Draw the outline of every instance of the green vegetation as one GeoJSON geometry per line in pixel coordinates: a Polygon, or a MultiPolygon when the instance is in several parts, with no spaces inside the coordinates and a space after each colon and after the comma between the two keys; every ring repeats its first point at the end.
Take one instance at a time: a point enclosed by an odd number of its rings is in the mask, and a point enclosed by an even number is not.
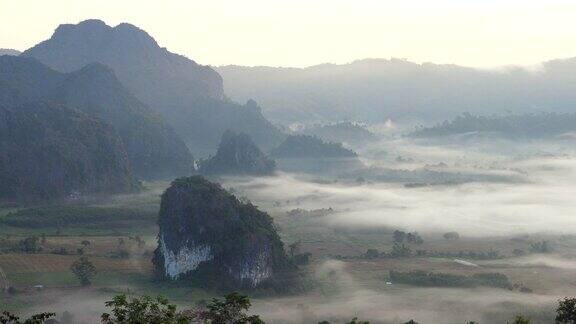
{"type": "Polygon", "coordinates": [[[117,295],[112,300],[105,303],[106,306],[112,308],[111,313],[104,313],[101,317],[103,324],[134,324],[138,323],[167,324],[203,323],[224,324],[228,323],[241,324],[264,324],[257,314],[249,316],[245,312],[250,308],[251,303],[247,296],[241,295],[237,293],[231,293],[225,296],[224,300],[214,299],[205,307],[198,307],[190,310],[178,311],[176,305],[172,304],[165,298],[160,296],[155,299],[148,296],[144,296],[140,298],[133,298],[129,300],[126,295],[117,295]]]}
{"type": "MultiPolygon", "coordinates": [[[[196,307],[180,310],[166,298],[161,296],[154,298],[146,295],[130,298],[125,294],[120,294],[105,302],[105,306],[111,308],[109,312],[102,313],[101,320],[103,324],[140,324],[144,323],[157,324],[265,324],[259,315],[249,315],[245,313],[251,308],[251,301],[247,296],[234,292],[228,294],[222,299],[214,298],[208,303],[199,303],[196,307]]],[[[576,298],[565,298],[559,302],[556,313],[555,324],[576,324],[576,298]]],[[[0,323],[7,324],[43,324],[54,318],[55,313],[44,313],[33,315],[28,319],[22,320],[13,313],[3,310],[0,314],[0,323]]],[[[523,315],[516,315],[511,324],[531,324],[531,320],[523,315]]],[[[61,316],[62,323],[68,323],[64,320],[72,321],[75,316],[66,311],[61,316]]],[[[344,323],[348,324],[369,324],[369,321],[363,321],[355,317],[344,323]]],[[[411,319],[403,324],[419,324],[415,320],[411,319]]],[[[317,322],[321,324],[331,324],[326,320],[317,322]]],[[[469,321],[468,324],[479,324],[474,321],[469,321]]]]}
{"type": "Polygon", "coordinates": [[[22,320],[17,316],[7,311],[3,311],[0,315],[0,323],[5,324],[40,324],[44,323],[54,317],[56,313],[44,313],[32,315],[29,319],[22,320]]]}
{"type": "Polygon", "coordinates": [[[565,133],[576,131],[576,114],[572,113],[552,113],[509,115],[475,116],[468,113],[464,113],[451,121],[446,121],[433,127],[420,129],[412,133],[411,136],[416,137],[421,137],[444,136],[474,132],[489,132],[496,133],[504,137],[521,138],[543,138],[556,136],[565,133]]]}
{"type": "Polygon", "coordinates": [[[0,217],[0,223],[10,226],[24,228],[60,228],[80,226],[93,227],[93,226],[114,227],[121,227],[132,226],[131,222],[148,222],[153,223],[156,219],[156,213],[152,211],[149,212],[139,211],[123,208],[84,206],[50,206],[24,209],[12,212],[3,217],[0,217]]]}
{"type": "Polygon", "coordinates": [[[97,274],[96,267],[85,257],[81,257],[73,263],[70,268],[71,272],[78,278],[82,286],[87,286],[91,284],[91,280],[97,274]]]}
{"type": "Polygon", "coordinates": [[[419,245],[424,243],[424,241],[417,232],[411,233],[407,233],[403,231],[397,230],[393,233],[394,238],[394,242],[401,244],[402,243],[406,243],[417,244],[419,245]]]}
{"type": "Polygon", "coordinates": [[[504,274],[498,273],[479,273],[468,276],[444,273],[435,273],[418,270],[408,272],[390,271],[389,277],[392,282],[427,287],[472,287],[483,286],[507,289],[512,289],[513,287],[509,280],[504,274]]]}
{"type": "Polygon", "coordinates": [[[318,137],[305,135],[292,135],[287,137],[285,141],[277,148],[271,151],[271,155],[274,157],[283,158],[356,158],[357,154],[351,150],[344,148],[341,143],[325,142],[318,137]]]}
{"type": "Polygon", "coordinates": [[[559,324],[572,324],[576,323],[576,298],[565,298],[560,301],[556,311],[557,315],[554,321],[559,324]]]}
{"type": "MultiPolygon", "coordinates": [[[[25,201],[34,200],[39,201],[57,199],[77,199],[87,194],[108,194],[134,191],[139,189],[139,185],[133,179],[122,141],[110,126],[91,116],[76,110],[52,103],[35,102],[20,105],[16,104],[7,106],[0,102],[0,120],[13,120],[9,123],[4,123],[0,129],[0,146],[2,150],[0,157],[0,201],[25,201]]],[[[0,66],[7,57],[3,55],[0,59],[0,66]]],[[[5,87],[0,87],[0,97],[2,91],[5,87]]]]}

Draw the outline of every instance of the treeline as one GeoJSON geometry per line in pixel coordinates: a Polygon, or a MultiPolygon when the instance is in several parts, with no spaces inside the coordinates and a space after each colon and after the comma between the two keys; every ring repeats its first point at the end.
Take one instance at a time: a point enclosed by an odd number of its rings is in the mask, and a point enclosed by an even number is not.
{"type": "Polygon", "coordinates": [[[157,217],[157,213],[153,211],[139,211],[122,208],[87,206],[49,206],[47,207],[42,207],[23,209],[8,214],[0,218],[0,223],[9,226],[25,228],[54,228],[92,225],[95,226],[100,225],[108,227],[120,227],[131,226],[130,222],[138,221],[145,221],[154,223],[157,217]]]}
{"type": "Polygon", "coordinates": [[[470,288],[482,286],[500,288],[512,290],[514,287],[506,275],[499,273],[477,273],[470,276],[461,275],[446,273],[436,273],[417,270],[406,272],[390,271],[389,278],[393,283],[398,283],[426,287],[459,287],[470,288]]]}
{"type": "Polygon", "coordinates": [[[562,134],[576,131],[576,114],[572,113],[553,113],[531,114],[512,115],[502,116],[497,115],[487,116],[477,116],[467,113],[457,116],[453,121],[446,121],[433,127],[417,129],[409,135],[415,137],[427,137],[444,136],[474,132],[494,132],[507,137],[522,138],[543,138],[556,136],[562,134]]]}
{"type": "MultiPolygon", "coordinates": [[[[111,310],[102,314],[100,318],[102,324],[141,324],[145,323],[154,324],[265,324],[259,315],[247,315],[252,303],[248,297],[237,293],[231,293],[220,299],[215,298],[209,303],[199,303],[196,307],[180,310],[166,298],[162,297],[153,298],[149,296],[135,297],[130,298],[123,294],[115,296],[112,300],[106,302],[105,306],[111,310]]],[[[55,312],[47,312],[34,315],[26,319],[22,319],[18,316],[8,311],[1,311],[0,316],[0,323],[5,324],[70,324],[75,323],[75,316],[70,312],[64,312],[57,320],[55,312]]],[[[559,301],[556,310],[556,315],[554,320],[555,324],[571,324],[576,323],[576,298],[566,298],[559,301]]],[[[485,276],[485,278],[478,279],[490,284],[500,285],[502,279],[498,276],[485,276]]],[[[531,320],[521,315],[517,315],[511,324],[530,324],[531,320]]],[[[344,322],[348,324],[367,324],[371,322],[354,319],[344,322]]],[[[411,319],[403,324],[418,324],[417,320],[411,319]]],[[[331,324],[325,320],[317,324],[331,324]]],[[[466,324],[479,324],[474,321],[470,321],[466,324]]],[[[427,323],[424,319],[421,323],[427,323]]]]}

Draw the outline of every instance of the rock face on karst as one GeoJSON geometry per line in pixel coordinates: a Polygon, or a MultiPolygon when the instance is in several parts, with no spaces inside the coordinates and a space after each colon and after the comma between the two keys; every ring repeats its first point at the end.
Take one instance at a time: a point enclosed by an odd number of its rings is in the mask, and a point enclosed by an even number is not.
{"type": "Polygon", "coordinates": [[[267,157],[257,146],[252,140],[249,135],[241,133],[240,134],[230,131],[226,131],[223,135],[217,151],[216,155],[201,163],[199,173],[207,175],[269,175],[273,173],[275,168],[275,161],[267,157]]]}
{"type": "Polygon", "coordinates": [[[154,261],[157,274],[167,279],[195,282],[213,287],[240,288],[255,288],[273,280],[276,275],[291,267],[283,246],[269,215],[259,210],[252,203],[244,204],[217,184],[211,182],[200,176],[176,179],[162,196],[159,223],[158,247],[155,252],[154,261]]]}

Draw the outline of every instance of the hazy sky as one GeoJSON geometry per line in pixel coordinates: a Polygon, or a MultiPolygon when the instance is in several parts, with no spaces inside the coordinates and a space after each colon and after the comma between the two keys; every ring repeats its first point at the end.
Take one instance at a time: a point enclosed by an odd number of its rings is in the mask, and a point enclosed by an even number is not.
{"type": "Polygon", "coordinates": [[[23,50],[49,37],[59,23],[76,23],[87,18],[99,18],[112,25],[127,21],[146,30],[163,46],[174,52],[184,54],[203,64],[221,65],[226,64],[292,66],[306,66],[324,62],[343,63],[367,57],[397,57],[419,62],[427,61],[485,67],[511,64],[530,65],[546,59],[576,56],[576,0],[394,0],[208,0],[204,1],[186,0],[100,0],[96,1],[66,0],[0,0],[0,47],[23,50]]]}

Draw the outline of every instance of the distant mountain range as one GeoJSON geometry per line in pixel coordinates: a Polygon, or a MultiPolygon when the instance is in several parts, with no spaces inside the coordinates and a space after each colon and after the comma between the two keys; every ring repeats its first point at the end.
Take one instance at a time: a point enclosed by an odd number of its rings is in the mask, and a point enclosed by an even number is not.
{"type": "Polygon", "coordinates": [[[482,115],[509,112],[521,113],[534,112],[576,112],[576,58],[544,62],[539,71],[512,68],[495,71],[481,70],[453,65],[439,65],[430,63],[418,64],[399,59],[365,59],[346,64],[325,64],[304,68],[289,68],[226,66],[216,68],[224,79],[225,91],[234,100],[255,99],[266,108],[265,115],[273,121],[282,123],[303,122],[351,121],[382,122],[389,118],[422,121],[430,123],[454,117],[464,112],[482,115]]]}
{"type": "Polygon", "coordinates": [[[58,27],[51,38],[23,52],[22,56],[35,58],[55,70],[66,73],[75,71],[91,63],[101,63],[111,68],[124,86],[140,100],[165,117],[194,153],[202,154],[213,151],[224,131],[230,129],[249,134],[260,146],[268,148],[282,141],[282,134],[263,117],[258,106],[239,105],[226,99],[220,75],[210,67],[200,65],[186,57],[172,53],[158,45],[156,41],[144,31],[132,25],[125,23],[112,27],[99,20],[87,20],[75,25],[67,24],[58,27]]]}

